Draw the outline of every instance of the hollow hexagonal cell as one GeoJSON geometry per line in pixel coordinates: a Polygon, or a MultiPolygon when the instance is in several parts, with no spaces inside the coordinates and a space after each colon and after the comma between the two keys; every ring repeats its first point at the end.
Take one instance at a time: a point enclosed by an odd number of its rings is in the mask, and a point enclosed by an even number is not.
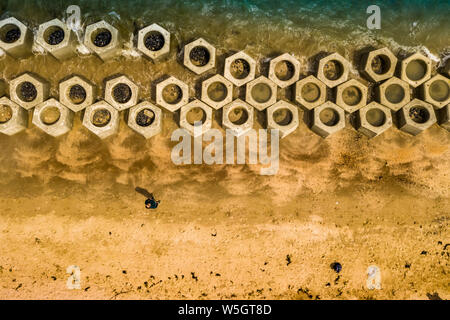
{"type": "Polygon", "coordinates": [[[120,111],[125,110],[137,104],[138,100],[139,91],[139,87],[135,84],[126,76],[122,75],[114,78],[107,81],[105,87],[105,100],[111,105],[120,111]]]}
{"type": "Polygon", "coordinates": [[[291,104],[285,101],[280,100],[276,103],[267,109],[267,126],[272,129],[278,129],[280,133],[280,137],[283,138],[295,131],[299,124],[298,113],[298,108],[291,104]]]}
{"type": "Polygon", "coordinates": [[[188,103],[189,99],[189,90],[188,85],[183,82],[172,76],[156,85],[156,100],[157,104],[172,112],[176,111],[184,105],[188,103]]]}
{"type": "Polygon", "coordinates": [[[206,104],[199,100],[195,100],[180,108],[180,127],[185,129],[194,137],[202,135],[206,132],[211,129],[212,123],[212,109],[206,104]],[[201,121],[201,125],[196,128],[195,124],[201,121]]]}
{"type": "Polygon", "coordinates": [[[70,57],[75,55],[77,43],[77,38],[74,32],[70,29],[69,29],[65,23],[58,19],[54,19],[39,26],[36,42],[44,48],[48,52],[58,60],[62,60],[70,57]]]}
{"type": "Polygon", "coordinates": [[[248,104],[240,99],[237,99],[224,106],[222,116],[222,123],[224,127],[232,131],[235,136],[239,136],[243,135],[253,128],[254,116],[254,112],[253,107],[248,104]]]}
{"type": "Polygon", "coordinates": [[[246,85],[246,101],[260,111],[265,109],[275,103],[277,98],[277,86],[274,82],[263,76],[261,76],[254,80],[253,80],[246,85]]]}
{"type": "Polygon", "coordinates": [[[213,108],[217,110],[224,106],[232,101],[233,91],[233,84],[221,75],[218,74],[213,76],[202,82],[201,100],[206,103],[213,108]]]}
{"type": "Polygon", "coordinates": [[[137,46],[138,50],[142,52],[146,57],[150,58],[155,61],[156,60],[164,58],[170,51],[170,33],[166,30],[157,24],[153,24],[142,29],[138,33],[138,39],[137,46]]]}
{"type": "Polygon", "coordinates": [[[394,111],[397,111],[411,100],[411,93],[409,85],[405,82],[396,77],[392,77],[377,87],[376,92],[378,100],[381,104],[389,108],[394,111]]]}
{"type": "Polygon", "coordinates": [[[375,82],[379,82],[387,79],[393,76],[395,72],[398,59],[396,57],[387,47],[375,50],[370,52],[364,56],[364,74],[368,76],[372,80],[375,82]]]}
{"type": "Polygon", "coordinates": [[[397,115],[397,124],[399,129],[412,135],[416,135],[425,130],[435,123],[437,121],[433,106],[426,102],[422,101],[418,99],[413,99],[413,100],[400,109],[397,115]]]}
{"type": "Polygon", "coordinates": [[[0,21],[0,48],[4,50],[8,54],[13,57],[18,58],[24,58],[30,56],[32,53],[33,38],[33,34],[31,30],[26,27],[23,23],[12,17],[8,18],[0,21]]]}
{"type": "Polygon", "coordinates": [[[215,67],[216,53],[216,49],[210,44],[205,40],[200,38],[184,46],[184,65],[196,74],[200,74],[205,72],[215,67]]]}
{"type": "Polygon", "coordinates": [[[343,108],[346,112],[351,113],[361,108],[367,104],[367,100],[368,90],[367,86],[355,79],[352,79],[338,86],[336,92],[336,104],[343,108]]]}
{"type": "Polygon", "coordinates": [[[25,73],[14,79],[10,81],[10,96],[11,100],[18,104],[25,109],[28,110],[43,102],[48,98],[49,92],[49,86],[48,82],[36,75],[29,73],[25,73]]]}
{"type": "Polygon", "coordinates": [[[224,73],[224,77],[230,81],[237,86],[241,86],[254,79],[255,78],[256,64],[255,60],[242,51],[241,51],[225,59],[224,73]]]}
{"type": "Polygon", "coordinates": [[[439,125],[449,131],[450,131],[450,104],[442,108],[437,111],[439,117],[438,122],[439,120],[439,125]]]}
{"type": "Polygon", "coordinates": [[[10,136],[20,132],[26,129],[28,121],[28,115],[27,111],[6,97],[2,97],[0,100],[0,133],[2,133],[10,136]]]}
{"type": "Polygon", "coordinates": [[[299,79],[300,71],[300,62],[291,55],[286,52],[270,61],[269,72],[269,79],[276,83],[279,87],[284,88],[295,83],[299,79]]]}
{"type": "Polygon", "coordinates": [[[326,102],[327,94],[327,88],[325,84],[314,76],[311,75],[301,80],[297,81],[295,88],[295,99],[301,106],[307,110],[311,110],[316,107],[326,102]]]}
{"type": "Polygon", "coordinates": [[[119,33],[117,29],[105,21],[103,19],[102,21],[89,25],[86,27],[84,39],[84,45],[97,55],[104,61],[112,58],[118,56],[121,52],[121,45],[119,33]]]}
{"type": "Polygon", "coordinates": [[[339,53],[334,53],[320,59],[317,72],[317,78],[327,85],[328,87],[332,88],[346,81],[347,81],[350,67],[350,63],[343,57],[339,53]]]}
{"type": "Polygon", "coordinates": [[[388,108],[376,102],[372,102],[357,111],[355,119],[353,122],[355,129],[362,133],[370,138],[380,135],[382,133],[392,126],[392,111],[388,108]]]}
{"type": "Polygon", "coordinates": [[[148,139],[160,133],[162,128],[162,113],[161,109],[155,106],[149,102],[142,102],[137,105],[133,107],[129,110],[128,121],[128,126],[136,132],[148,139]]]}
{"type": "Polygon", "coordinates": [[[439,109],[450,103],[450,79],[449,79],[439,74],[433,77],[429,80],[424,83],[422,87],[422,94],[425,101],[432,104],[436,108],[434,109],[439,109]]]}
{"type": "Polygon", "coordinates": [[[62,135],[68,132],[72,129],[73,121],[73,112],[54,98],[51,98],[36,106],[33,113],[33,118],[32,123],[48,134],[52,136],[57,137],[62,135]]]}
{"type": "Polygon", "coordinates": [[[432,68],[431,60],[420,53],[415,53],[405,59],[401,63],[401,79],[406,82],[410,84],[411,86],[416,87],[428,80],[431,76],[431,66],[432,68]]]}
{"type": "Polygon", "coordinates": [[[320,136],[324,138],[339,131],[345,127],[345,114],[344,110],[329,100],[320,106],[310,111],[311,121],[311,130],[320,136]]]}
{"type": "Polygon", "coordinates": [[[119,111],[110,105],[105,101],[100,101],[86,108],[83,119],[83,125],[89,130],[95,134],[102,139],[104,139],[118,132],[119,126],[119,111]]]}
{"type": "Polygon", "coordinates": [[[64,81],[59,84],[59,101],[70,109],[75,112],[81,111],[94,102],[95,96],[94,94],[95,86],[90,83],[79,76],[74,76],[69,79],[64,81]]]}

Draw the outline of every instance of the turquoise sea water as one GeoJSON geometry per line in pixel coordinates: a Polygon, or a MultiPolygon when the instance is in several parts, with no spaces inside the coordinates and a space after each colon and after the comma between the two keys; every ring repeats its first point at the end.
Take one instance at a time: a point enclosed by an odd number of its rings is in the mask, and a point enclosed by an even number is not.
{"type": "Polygon", "coordinates": [[[306,54],[311,54],[318,50],[336,50],[345,52],[364,45],[387,45],[394,49],[426,46],[435,55],[447,55],[450,47],[450,1],[424,0],[402,1],[389,0],[377,1],[326,1],[286,0],[282,1],[260,0],[214,0],[192,1],[160,0],[116,0],[110,1],[98,0],[57,0],[53,1],[33,0],[29,1],[17,0],[2,0],[0,5],[1,17],[14,16],[34,27],[50,19],[66,17],[65,10],[72,3],[80,6],[84,25],[103,19],[110,21],[124,33],[134,32],[140,27],[155,22],[162,24],[171,31],[180,42],[200,36],[206,37],[218,46],[249,47],[258,51],[262,54],[270,53],[283,45],[291,51],[301,50],[306,54]],[[366,12],[367,6],[377,4],[381,10],[381,30],[367,30],[366,21],[369,16],[366,12]]]}

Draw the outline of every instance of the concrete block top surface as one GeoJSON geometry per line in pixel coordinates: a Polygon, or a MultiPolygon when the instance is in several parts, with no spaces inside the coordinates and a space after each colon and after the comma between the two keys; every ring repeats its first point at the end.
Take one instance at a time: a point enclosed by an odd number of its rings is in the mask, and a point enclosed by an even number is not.
{"type": "Polygon", "coordinates": [[[391,127],[393,122],[392,118],[392,114],[390,109],[374,101],[365,106],[359,110],[359,119],[361,128],[366,131],[369,132],[369,136],[372,137],[379,135],[391,127]]]}
{"type": "Polygon", "coordinates": [[[104,98],[106,102],[107,102],[115,108],[120,111],[125,110],[131,107],[136,105],[138,101],[139,91],[139,87],[126,76],[121,75],[106,81],[105,90],[105,94],[104,98]]]}
{"type": "Polygon", "coordinates": [[[434,109],[439,109],[450,103],[450,79],[443,76],[444,75],[437,74],[429,80],[423,84],[423,95],[425,101],[432,104],[436,108],[434,109]]]}
{"type": "Polygon", "coordinates": [[[57,137],[62,135],[68,132],[72,129],[73,121],[73,112],[54,98],[50,98],[37,106],[34,110],[33,115],[32,123],[39,128],[48,134],[57,137]]]}
{"type": "Polygon", "coordinates": [[[95,98],[95,86],[86,80],[79,76],[73,76],[59,84],[59,96],[60,102],[66,106],[70,109],[75,112],[81,111],[93,103],[95,98]]]}
{"type": "Polygon", "coordinates": [[[393,76],[395,72],[398,60],[394,54],[386,47],[380,49],[374,50],[368,53],[368,56],[364,68],[365,73],[375,82],[379,82],[387,79],[393,76]]]}
{"type": "Polygon", "coordinates": [[[267,109],[267,126],[272,129],[277,129],[280,133],[280,137],[283,138],[295,131],[299,124],[298,112],[298,108],[290,103],[282,100],[281,100],[276,103],[267,109]]]}
{"type": "Polygon", "coordinates": [[[201,100],[206,103],[213,108],[217,110],[221,108],[225,105],[231,102],[233,97],[233,84],[228,80],[221,75],[217,74],[203,81],[202,83],[201,100]]]}
{"type": "Polygon", "coordinates": [[[432,105],[428,103],[418,99],[413,99],[400,110],[399,118],[403,120],[400,124],[400,129],[411,134],[415,135],[427,129],[432,125],[437,122],[436,114],[432,105]]]}
{"type": "Polygon", "coordinates": [[[332,88],[346,81],[347,81],[349,73],[350,67],[350,63],[343,57],[337,53],[333,53],[323,58],[319,61],[317,73],[317,78],[327,85],[328,87],[332,88]]]}
{"type": "Polygon", "coordinates": [[[153,24],[142,29],[138,33],[138,41],[137,46],[138,50],[151,59],[156,60],[166,55],[170,52],[170,34],[168,31],[157,24],[153,24]]]}
{"type": "Polygon", "coordinates": [[[216,61],[216,51],[215,47],[210,44],[202,38],[196,40],[184,46],[184,65],[192,71],[197,74],[201,74],[215,67],[216,61]]]}
{"type": "Polygon", "coordinates": [[[128,121],[128,126],[136,132],[143,136],[144,138],[148,139],[160,133],[162,129],[162,113],[161,109],[149,102],[144,101],[133,107],[129,110],[128,121]]]}
{"type": "Polygon", "coordinates": [[[250,104],[258,110],[261,111],[265,109],[275,103],[277,99],[277,85],[269,79],[263,76],[261,76],[249,82],[246,86],[246,102],[250,104]]]}
{"type": "Polygon", "coordinates": [[[345,127],[345,113],[343,109],[332,102],[328,101],[323,104],[312,111],[313,114],[311,130],[322,136],[322,137],[326,137],[339,131],[345,127]]]}
{"type": "Polygon", "coordinates": [[[28,110],[43,102],[47,99],[49,91],[49,86],[48,82],[42,79],[38,76],[30,73],[26,73],[21,75],[10,81],[9,85],[10,89],[10,96],[11,100],[18,104],[22,107],[28,110]]]}
{"type": "Polygon", "coordinates": [[[28,114],[25,110],[15,103],[6,97],[0,97],[0,133],[8,135],[13,135],[22,131],[26,129],[28,120],[28,114]]]}
{"type": "Polygon", "coordinates": [[[14,17],[10,17],[0,21],[0,47],[7,52],[10,52],[17,48],[25,46],[29,40],[26,36],[32,32],[25,25],[14,17]]]}
{"type": "Polygon", "coordinates": [[[104,139],[118,132],[119,126],[119,111],[110,105],[105,101],[100,101],[84,109],[86,110],[83,119],[83,125],[89,130],[95,134],[102,139],[104,139]]]}
{"type": "Polygon", "coordinates": [[[312,75],[298,81],[297,82],[295,88],[295,99],[304,109],[311,110],[316,107],[325,103],[327,96],[327,86],[321,81],[314,76],[312,75]]]}
{"type": "Polygon", "coordinates": [[[183,82],[172,76],[167,79],[161,82],[156,85],[156,102],[157,104],[171,112],[177,111],[181,107],[189,102],[189,89],[188,85],[183,82]]]}
{"type": "Polygon", "coordinates": [[[389,108],[394,111],[397,111],[411,100],[411,93],[410,89],[409,84],[396,77],[393,77],[379,85],[378,90],[379,102],[383,105],[389,108]]]}
{"type": "Polygon", "coordinates": [[[54,19],[40,25],[38,31],[36,42],[44,48],[45,50],[53,55],[58,59],[68,56],[70,51],[74,52],[76,47],[71,44],[76,38],[74,35],[72,30],[67,27],[67,25],[58,19],[54,19]]]}
{"type": "Polygon", "coordinates": [[[84,39],[84,45],[89,48],[92,52],[96,53],[101,59],[107,59],[120,48],[120,39],[118,30],[107,22],[103,20],[102,21],[89,25],[86,27],[84,39]]]}
{"type": "Polygon", "coordinates": [[[253,128],[254,116],[254,110],[252,106],[245,102],[239,99],[237,99],[223,107],[222,122],[224,127],[231,130],[235,136],[240,136],[244,134],[253,128]]]}
{"type": "Polygon", "coordinates": [[[202,135],[206,132],[211,129],[212,123],[212,109],[207,105],[203,102],[199,100],[193,100],[193,101],[181,107],[180,112],[180,127],[185,129],[194,137],[202,135]],[[201,125],[196,127],[193,125],[197,122],[201,122],[201,125]]]}
{"type": "Polygon", "coordinates": [[[225,59],[224,73],[224,77],[230,81],[237,86],[241,86],[247,83],[255,78],[256,66],[256,61],[244,52],[240,51],[225,59]]]}
{"type": "Polygon", "coordinates": [[[416,87],[428,80],[431,76],[431,71],[432,65],[431,60],[427,57],[420,53],[415,53],[401,61],[401,79],[409,84],[414,87],[416,87]]]}
{"type": "Polygon", "coordinates": [[[278,85],[281,89],[289,86],[296,82],[299,78],[300,74],[300,62],[290,54],[284,53],[270,61],[268,78],[278,85]]]}
{"type": "Polygon", "coordinates": [[[367,104],[368,88],[356,79],[352,79],[338,86],[336,92],[336,104],[341,107],[347,112],[350,113],[354,112],[358,110],[367,104]]]}

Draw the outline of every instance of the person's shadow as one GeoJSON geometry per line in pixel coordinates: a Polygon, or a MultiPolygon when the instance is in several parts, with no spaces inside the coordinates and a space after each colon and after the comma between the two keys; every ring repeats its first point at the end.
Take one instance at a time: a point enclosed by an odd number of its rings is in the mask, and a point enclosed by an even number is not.
{"type": "Polygon", "coordinates": [[[147,190],[143,188],[137,187],[136,186],[135,191],[139,193],[147,198],[153,199],[151,198],[153,198],[153,194],[151,193],[147,190]]]}

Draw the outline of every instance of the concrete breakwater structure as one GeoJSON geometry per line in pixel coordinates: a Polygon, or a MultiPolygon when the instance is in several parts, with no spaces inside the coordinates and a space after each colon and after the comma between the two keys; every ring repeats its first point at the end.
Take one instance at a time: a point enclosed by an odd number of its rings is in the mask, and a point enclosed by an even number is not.
{"type": "MultiPolygon", "coordinates": [[[[278,129],[282,138],[295,131],[301,118],[313,132],[325,138],[349,126],[370,138],[380,135],[393,125],[410,135],[416,135],[436,123],[449,131],[450,81],[447,72],[438,73],[431,60],[419,51],[399,60],[388,48],[373,49],[362,55],[356,67],[361,77],[351,74],[352,63],[338,53],[321,54],[315,60],[316,64],[313,72],[301,74],[301,64],[292,54],[285,53],[264,61],[261,74],[257,74],[258,62],[243,50],[220,58],[213,44],[202,38],[197,38],[180,48],[178,63],[182,64],[199,83],[196,96],[190,96],[189,85],[171,75],[153,82],[155,94],[150,99],[140,96],[143,89],[125,74],[116,74],[104,79],[104,84],[94,83],[74,73],[58,82],[59,98],[50,96],[50,83],[31,71],[4,80],[0,87],[0,133],[13,135],[27,128],[28,118],[32,118],[31,123],[52,136],[61,136],[71,129],[75,113],[80,115],[86,128],[102,139],[113,136],[117,132],[121,112],[125,113],[128,127],[148,139],[161,132],[163,109],[178,116],[173,118],[192,135],[207,132],[214,120],[237,135],[244,134],[253,127],[255,121],[262,117],[265,128],[278,129]],[[280,90],[292,90],[292,99],[278,99],[280,90]],[[194,130],[193,120],[203,122],[200,130],[194,130]],[[104,87],[103,92],[98,92],[98,87],[104,87]]],[[[0,21],[0,48],[8,55],[16,59],[25,59],[31,55],[34,41],[49,54],[60,61],[77,55],[77,46],[82,44],[100,59],[98,69],[106,61],[120,57],[125,40],[114,26],[104,21],[87,25],[82,41],[76,37],[75,33],[57,18],[40,25],[36,35],[23,23],[12,17],[0,21]]],[[[160,25],[152,24],[137,31],[134,45],[144,58],[157,63],[168,56],[171,49],[171,34],[160,25]]]]}

